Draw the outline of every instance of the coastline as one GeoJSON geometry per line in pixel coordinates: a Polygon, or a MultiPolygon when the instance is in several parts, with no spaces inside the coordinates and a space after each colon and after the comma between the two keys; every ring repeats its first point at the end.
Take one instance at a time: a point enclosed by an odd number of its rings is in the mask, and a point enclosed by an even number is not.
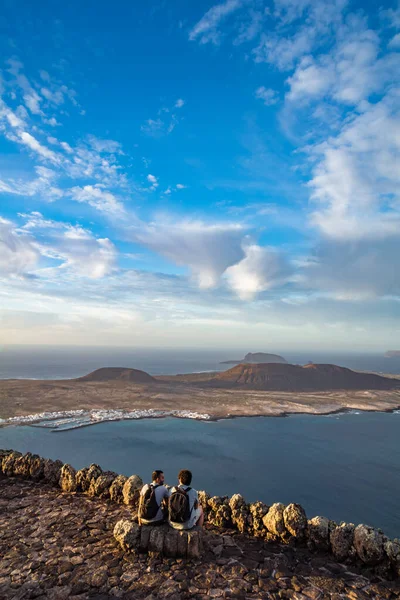
{"type": "Polygon", "coordinates": [[[196,420],[204,422],[213,422],[241,418],[287,418],[298,415],[317,416],[323,416],[368,413],[388,413],[395,414],[400,413],[400,406],[388,409],[370,409],[342,408],[320,412],[298,411],[289,412],[285,411],[269,414],[262,413],[258,414],[228,414],[219,416],[182,410],[175,410],[167,411],[156,409],[125,411],[121,409],[116,409],[109,411],[102,409],[95,409],[88,411],[83,409],[70,411],[60,411],[37,413],[30,415],[18,416],[7,419],[0,419],[0,427],[27,426],[49,429],[56,434],[108,422],[136,420],[174,418],[196,420]]]}

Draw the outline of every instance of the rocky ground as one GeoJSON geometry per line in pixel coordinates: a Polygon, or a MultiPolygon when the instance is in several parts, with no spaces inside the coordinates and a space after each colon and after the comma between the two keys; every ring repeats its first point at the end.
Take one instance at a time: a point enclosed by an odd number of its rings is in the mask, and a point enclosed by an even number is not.
{"type": "Polygon", "coordinates": [[[197,386],[195,382],[204,377],[204,374],[178,376],[158,377],[157,383],[137,384],[121,381],[109,381],[103,382],[75,380],[42,381],[36,380],[0,380],[0,420],[18,417],[41,414],[46,411],[50,412],[78,410],[133,411],[159,410],[164,411],[187,411],[209,416],[214,419],[243,416],[277,416],[300,413],[311,414],[326,414],[342,410],[391,411],[400,408],[400,389],[386,390],[339,390],[315,392],[279,392],[237,388],[223,389],[197,386]]]}
{"type": "Polygon", "coordinates": [[[251,539],[236,532],[227,532],[222,535],[209,530],[205,534],[207,551],[202,561],[187,561],[180,559],[162,559],[145,555],[139,556],[122,552],[113,537],[112,532],[117,520],[131,517],[129,507],[79,494],[66,493],[45,484],[0,476],[0,600],[19,600],[31,598],[58,600],[68,599],[75,600],[124,598],[134,600],[227,598],[268,599],[290,598],[294,600],[387,599],[400,598],[400,583],[383,580],[366,572],[362,574],[347,566],[335,563],[330,555],[312,554],[305,550],[251,539]]]}

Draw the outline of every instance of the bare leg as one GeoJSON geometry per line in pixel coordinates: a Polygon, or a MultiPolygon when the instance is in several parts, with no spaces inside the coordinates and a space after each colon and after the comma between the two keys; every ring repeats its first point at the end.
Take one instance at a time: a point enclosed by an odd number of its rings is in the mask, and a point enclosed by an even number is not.
{"type": "Polygon", "coordinates": [[[201,512],[201,514],[199,518],[196,523],[196,526],[203,527],[204,521],[204,514],[203,510],[201,506],[199,506],[199,508],[201,512]]]}

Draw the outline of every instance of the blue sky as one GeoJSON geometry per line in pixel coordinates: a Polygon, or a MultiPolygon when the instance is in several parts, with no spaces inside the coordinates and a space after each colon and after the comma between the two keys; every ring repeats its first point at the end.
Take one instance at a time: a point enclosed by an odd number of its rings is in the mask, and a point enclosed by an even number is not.
{"type": "Polygon", "coordinates": [[[223,2],[86,2],[52,3],[4,2],[1,9],[0,120],[0,273],[2,343],[99,344],[146,346],[248,346],[250,350],[296,348],[380,351],[395,346],[399,337],[400,265],[400,6],[395,3],[359,3],[342,0],[227,0],[223,2]]]}

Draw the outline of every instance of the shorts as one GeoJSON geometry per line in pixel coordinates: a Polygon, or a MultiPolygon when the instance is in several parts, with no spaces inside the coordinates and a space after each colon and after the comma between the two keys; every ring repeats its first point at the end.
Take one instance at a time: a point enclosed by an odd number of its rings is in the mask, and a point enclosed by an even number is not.
{"type": "Polygon", "coordinates": [[[170,525],[175,529],[181,530],[185,530],[192,529],[196,524],[202,514],[202,508],[199,506],[197,509],[193,508],[192,511],[190,519],[187,522],[183,523],[177,523],[169,522],[170,525]]]}

